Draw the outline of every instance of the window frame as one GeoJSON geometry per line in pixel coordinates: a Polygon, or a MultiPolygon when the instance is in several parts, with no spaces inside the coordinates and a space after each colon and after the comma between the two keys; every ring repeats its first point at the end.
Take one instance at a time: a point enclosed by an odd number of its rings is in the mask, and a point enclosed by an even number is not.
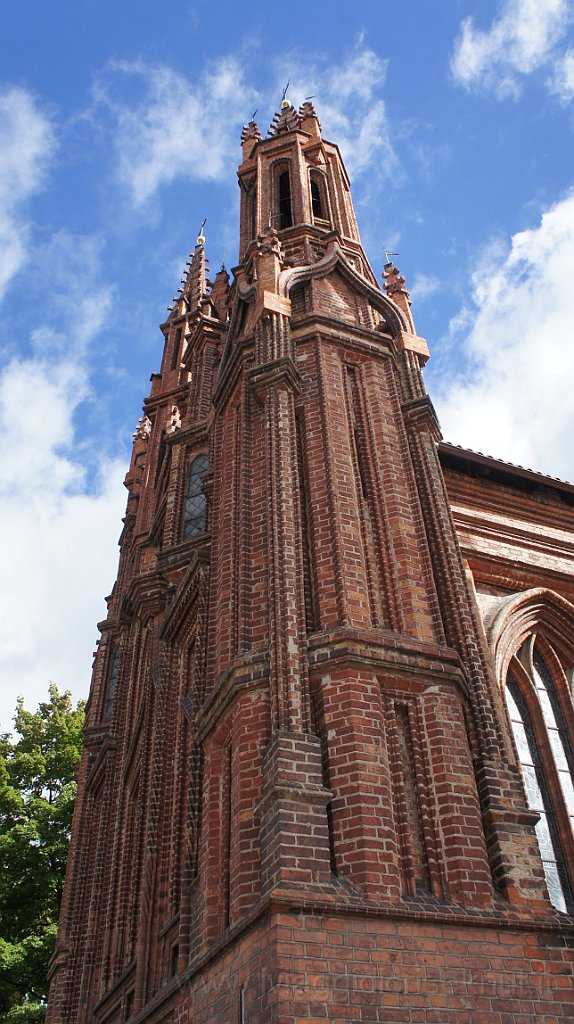
{"type": "Polygon", "coordinates": [[[311,168],[309,171],[309,191],[311,215],[313,224],[323,227],[331,227],[332,223],[327,182],[326,177],[318,168],[311,168]],[[321,207],[321,216],[316,215],[313,206],[313,182],[317,185],[321,207]]]}
{"type": "Polygon", "coordinates": [[[272,175],[272,224],[279,231],[287,230],[295,224],[293,186],[293,169],[291,160],[282,158],[273,163],[271,171],[272,175]],[[280,179],[283,174],[288,174],[289,190],[289,201],[290,223],[283,225],[282,220],[280,188],[280,179]]]}

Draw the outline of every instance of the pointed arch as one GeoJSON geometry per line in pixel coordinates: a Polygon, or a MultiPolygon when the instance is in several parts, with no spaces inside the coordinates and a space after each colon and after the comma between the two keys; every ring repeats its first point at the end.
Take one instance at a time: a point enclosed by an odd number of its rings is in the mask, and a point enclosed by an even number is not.
{"type": "Polygon", "coordinates": [[[336,240],[329,244],[325,257],[315,263],[287,268],[281,271],[279,278],[279,294],[287,297],[295,285],[311,279],[325,277],[336,269],[349,284],[353,288],[368,299],[371,303],[384,317],[394,337],[408,332],[409,328],[406,318],[398,306],[384,293],[356,271],[347,260],[343,251],[336,240]]]}
{"type": "Polygon", "coordinates": [[[515,595],[503,602],[492,623],[488,632],[489,644],[494,657],[497,677],[501,682],[505,680],[509,665],[512,658],[529,636],[535,633],[542,633],[551,645],[555,647],[569,667],[574,665],[574,605],[557,593],[547,588],[535,588],[515,595]]]}
{"type": "Polygon", "coordinates": [[[513,738],[516,761],[521,773],[527,804],[538,815],[535,830],[551,902],[557,909],[571,913],[574,909],[574,706],[572,696],[572,666],[574,662],[574,606],[555,592],[544,588],[536,588],[509,598],[503,602],[490,627],[489,636],[501,689],[505,696],[510,732],[513,738]]]}

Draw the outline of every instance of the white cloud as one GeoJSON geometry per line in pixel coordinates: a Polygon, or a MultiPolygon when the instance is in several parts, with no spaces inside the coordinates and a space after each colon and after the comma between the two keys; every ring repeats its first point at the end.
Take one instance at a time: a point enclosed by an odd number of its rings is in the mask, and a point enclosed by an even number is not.
{"type": "Polygon", "coordinates": [[[97,621],[105,616],[104,594],[109,593],[115,574],[120,520],[126,500],[120,484],[126,467],[116,462],[102,464],[94,491],[85,488],[83,466],[74,451],[73,415],[86,384],[79,369],[68,362],[52,365],[13,362],[6,367],[0,379],[0,436],[3,449],[11,454],[3,460],[0,513],[0,526],[5,542],[3,548],[3,585],[0,601],[3,640],[0,649],[0,731],[10,729],[17,696],[24,693],[29,709],[45,698],[50,680],[79,696],[87,696],[97,621]]]}
{"type": "Polygon", "coordinates": [[[464,19],[451,62],[451,68],[456,79],[469,89],[482,87],[493,90],[501,97],[518,95],[521,87],[521,77],[543,66],[553,57],[556,45],[564,34],[568,23],[568,0],[509,0],[504,0],[498,16],[486,31],[476,28],[472,17],[464,19]]]}
{"type": "Polygon", "coordinates": [[[193,83],[169,67],[161,65],[149,66],[139,62],[119,62],[109,65],[106,74],[99,79],[95,89],[95,101],[108,107],[114,118],[120,177],[129,188],[135,205],[142,204],[162,185],[184,176],[202,180],[225,180],[238,152],[238,96],[244,109],[257,104],[256,91],[244,81],[243,69],[237,57],[228,56],[219,60],[193,83]],[[118,98],[124,86],[135,82],[139,95],[135,102],[133,94],[124,101],[118,98]]]}
{"type": "Polygon", "coordinates": [[[54,133],[50,120],[38,107],[32,95],[23,88],[13,87],[0,92],[0,300],[10,280],[24,264],[27,254],[28,226],[26,220],[26,203],[41,187],[55,147],[54,133]]]}
{"type": "Polygon", "coordinates": [[[408,286],[412,299],[414,303],[420,302],[434,294],[441,288],[441,280],[435,276],[419,273],[408,286]]]}
{"type": "Polygon", "coordinates": [[[30,336],[31,356],[11,359],[0,372],[0,530],[5,542],[3,549],[4,586],[0,594],[0,617],[3,639],[0,648],[0,730],[10,728],[17,695],[24,692],[29,708],[45,697],[51,679],[79,696],[87,694],[97,621],[106,613],[102,596],[110,590],[114,578],[117,558],[116,542],[126,501],[122,486],[125,464],[96,457],[95,482],[88,478],[86,459],[89,454],[76,429],[75,418],[82,405],[91,396],[88,360],[92,344],[110,312],[111,291],[98,280],[99,250],[97,240],[58,234],[39,256],[44,269],[46,309],[59,322],[57,331],[48,323],[39,323],[30,336]],[[77,274],[78,262],[87,276],[77,274]],[[85,279],[91,281],[88,294],[85,279]]]}
{"type": "MultiPolygon", "coordinates": [[[[97,81],[94,92],[96,107],[105,107],[112,115],[120,178],[130,189],[135,206],[142,204],[162,186],[184,176],[197,180],[228,180],[229,168],[237,160],[241,112],[245,116],[261,102],[258,92],[249,82],[250,64],[235,55],[222,58],[192,81],[167,66],[115,61],[97,81]]],[[[315,94],[326,134],[337,139],[351,173],[356,176],[368,170],[387,177],[397,172],[400,166],[392,143],[385,105],[380,93],[386,77],[387,63],[359,40],[348,59],[339,65],[312,64],[294,54],[274,59],[273,73],[281,83],[290,78],[289,98],[297,107],[309,94],[315,94]]],[[[268,126],[260,114],[262,135],[268,126]]]]}
{"type": "Polygon", "coordinates": [[[574,49],[569,49],[565,55],[556,61],[553,74],[548,84],[552,92],[556,93],[563,103],[569,103],[574,97],[574,49]]]}
{"type": "Polygon", "coordinates": [[[350,174],[355,177],[367,171],[383,177],[388,177],[399,172],[399,161],[392,142],[392,133],[388,122],[385,102],[380,93],[386,78],[388,61],[381,58],[360,39],[348,59],[338,65],[322,66],[320,62],[313,65],[293,54],[279,60],[278,81],[291,80],[288,97],[297,107],[308,95],[313,95],[326,137],[336,139],[350,174]]]}
{"type": "Polygon", "coordinates": [[[553,475],[574,480],[574,459],[572,447],[574,432],[574,403],[571,396],[574,377],[574,346],[571,341],[574,318],[574,192],[543,213],[539,226],[515,234],[504,252],[497,245],[472,276],[472,309],[464,308],[454,326],[468,362],[465,372],[446,381],[434,380],[432,391],[447,440],[553,475]]]}

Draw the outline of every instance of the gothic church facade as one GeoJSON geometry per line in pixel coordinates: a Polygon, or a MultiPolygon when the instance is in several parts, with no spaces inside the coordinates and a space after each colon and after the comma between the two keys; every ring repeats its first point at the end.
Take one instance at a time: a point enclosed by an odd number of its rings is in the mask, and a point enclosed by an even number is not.
{"type": "Polygon", "coordinates": [[[310,101],[296,111],[286,100],[265,139],[252,121],[242,134],[240,256],[231,281],[224,268],[209,282],[204,237],[200,236],[163,329],[165,350],[135,434],[119,567],[94,665],[60,933],[52,965],[48,1024],[288,1024],[379,1021],[430,1024],[566,1024],[574,1017],[574,788],[572,669],[574,658],[574,487],[445,444],[421,375],[429,350],[415,330],[403,277],[388,263],[380,287],[361,246],[345,169],[336,145],[325,140],[310,101]]]}

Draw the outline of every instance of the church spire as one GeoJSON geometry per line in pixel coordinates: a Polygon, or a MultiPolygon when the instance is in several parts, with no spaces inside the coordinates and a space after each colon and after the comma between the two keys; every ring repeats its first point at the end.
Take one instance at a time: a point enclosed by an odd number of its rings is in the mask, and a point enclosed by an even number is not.
{"type": "MultiPolygon", "coordinates": [[[[297,110],[284,93],[279,112],[275,113],[266,138],[261,138],[254,119],[244,127],[242,134],[243,161],[238,172],[241,191],[241,226],[240,259],[245,259],[248,248],[269,225],[281,233],[285,231],[307,236],[312,244],[323,242],[327,234],[334,231],[354,245],[361,245],[349,190],[349,180],[338,147],[324,139],[311,96],[307,97],[297,110]]],[[[296,262],[306,262],[308,258],[299,252],[296,262]]],[[[366,265],[366,259],[361,255],[361,265],[366,265]]],[[[290,259],[287,246],[286,257],[290,259]]],[[[281,234],[282,245],[286,244],[281,234]]]]}
{"type": "Polygon", "coordinates": [[[287,99],[283,99],[280,111],[275,114],[269,129],[269,136],[274,136],[283,134],[295,130],[300,127],[300,119],[296,110],[287,99]]]}
{"type": "Polygon", "coordinates": [[[173,315],[180,315],[184,312],[191,314],[200,313],[208,290],[208,273],[209,269],[205,251],[205,237],[203,232],[206,221],[205,219],[201,226],[197,237],[196,244],[186,263],[186,269],[181,280],[182,287],[178,291],[186,304],[179,314],[174,311],[173,315]]]}

